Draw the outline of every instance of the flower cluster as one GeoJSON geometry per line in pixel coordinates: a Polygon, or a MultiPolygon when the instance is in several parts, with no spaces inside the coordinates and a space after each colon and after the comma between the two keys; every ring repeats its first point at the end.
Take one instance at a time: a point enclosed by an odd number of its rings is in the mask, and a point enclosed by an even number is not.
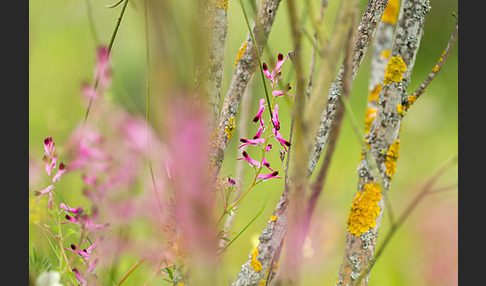
{"type": "Polygon", "coordinates": [[[263,155],[260,161],[251,158],[246,151],[242,152],[243,157],[236,159],[247,161],[251,167],[255,167],[259,172],[264,166],[273,172],[266,174],[257,174],[257,180],[265,181],[272,178],[278,178],[278,171],[273,170],[265,157],[265,153],[269,152],[272,148],[272,144],[267,143],[272,136],[288,153],[288,149],[291,145],[290,142],[284,139],[280,132],[279,109],[278,104],[274,104],[275,98],[287,95],[292,96],[288,91],[292,88],[287,83],[285,90],[280,90],[276,89],[281,78],[281,70],[283,63],[287,60],[288,56],[284,58],[282,53],[278,53],[278,60],[274,69],[270,72],[265,62],[262,66],[264,75],[269,79],[272,89],[272,103],[267,103],[264,98],[261,98],[259,102],[259,107],[256,115],[253,119],[253,122],[258,122],[259,124],[258,130],[252,139],[240,138],[241,145],[238,148],[249,145],[254,146],[259,146],[262,150],[263,155]],[[266,126],[265,121],[262,117],[265,109],[267,106],[273,108],[271,113],[272,115],[266,126]],[[264,132],[270,130],[271,125],[273,125],[272,134],[262,137],[264,132]]]}
{"type": "Polygon", "coordinates": [[[53,177],[53,170],[57,167],[58,155],[55,149],[55,144],[52,138],[50,137],[44,139],[44,154],[43,160],[45,168],[47,174],[51,179],[51,184],[44,189],[39,191],[35,191],[34,194],[39,197],[36,200],[36,204],[43,195],[48,195],[48,205],[49,209],[52,209],[53,201],[53,191],[55,184],[59,181],[61,177],[67,170],[65,164],[61,162],[55,175],[53,177]]]}

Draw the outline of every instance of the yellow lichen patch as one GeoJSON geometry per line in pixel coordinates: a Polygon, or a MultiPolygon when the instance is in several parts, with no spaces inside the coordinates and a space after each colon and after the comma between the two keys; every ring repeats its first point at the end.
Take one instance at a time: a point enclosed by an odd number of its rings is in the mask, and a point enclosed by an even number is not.
{"type": "Polygon", "coordinates": [[[397,19],[398,18],[400,1],[396,0],[389,0],[381,19],[382,21],[393,25],[396,23],[397,19]]]}
{"type": "Polygon", "coordinates": [[[436,73],[438,72],[440,67],[439,66],[437,63],[432,70],[435,74],[436,73]]]}
{"type": "Polygon", "coordinates": [[[378,183],[370,183],[363,185],[363,191],[358,191],[353,201],[351,208],[350,214],[347,220],[348,227],[347,228],[350,233],[356,236],[359,236],[367,231],[372,228],[376,226],[376,219],[380,212],[380,207],[377,203],[382,199],[381,190],[378,183]]]}
{"type": "Polygon", "coordinates": [[[377,84],[373,89],[373,90],[369,92],[368,101],[370,102],[374,102],[378,101],[380,92],[382,88],[381,85],[377,84]]]}
{"type": "MultiPolygon", "coordinates": [[[[267,285],[267,281],[270,271],[270,267],[267,267],[267,269],[265,273],[265,277],[260,281],[259,286],[263,286],[267,285]]],[[[273,265],[272,269],[272,273],[275,274],[277,272],[278,268],[278,262],[274,262],[273,265]]]]}
{"type": "Polygon", "coordinates": [[[399,139],[398,139],[392,143],[386,153],[385,166],[386,164],[386,174],[392,179],[393,175],[396,171],[396,162],[399,157],[399,153],[400,143],[399,139]]]}
{"type": "Polygon", "coordinates": [[[397,111],[400,115],[404,116],[406,114],[406,110],[404,106],[400,104],[397,104],[396,107],[397,107],[397,111]]]}
{"type": "Polygon", "coordinates": [[[385,74],[385,76],[383,84],[384,86],[389,83],[394,82],[401,82],[403,79],[403,74],[407,69],[407,67],[405,63],[401,57],[397,56],[395,57],[391,57],[386,67],[385,74]]]}
{"type": "Polygon", "coordinates": [[[376,117],[376,113],[377,109],[368,107],[366,110],[365,120],[365,124],[364,129],[365,127],[365,133],[368,134],[370,130],[372,122],[373,122],[376,117]]]}
{"type": "Polygon", "coordinates": [[[256,259],[259,253],[258,248],[256,247],[253,252],[252,255],[250,265],[253,269],[254,271],[259,272],[262,270],[262,263],[256,259]]]}
{"type": "Polygon", "coordinates": [[[225,133],[228,140],[230,140],[234,132],[235,126],[235,118],[233,117],[231,117],[228,121],[226,125],[225,126],[225,133]]]}
{"type": "Polygon", "coordinates": [[[273,222],[277,220],[277,216],[272,215],[270,218],[270,222],[271,221],[273,222]]]}
{"type": "Polygon", "coordinates": [[[417,100],[417,96],[413,95],[409,95],[407,99],[410,105],[411,105],[417,100]]]}
{"type": "Polygon", "coordinates": [[[229,6],[228,4],[228,0],[212,0],[212,3],[217,6],[217,7],[221,9],[228,10],[229,6]]]}
{"type": "Polygon", "coordinates": [[[391,51],[386,49],[387,50],[383,50],[380,55],[385,58],[389,58],[391,53],[391,51]]]}
{"type": "Polygon", "coordinates": [[[235,60],[234,66],[236,67],[237,64],[240,59],[245,51],[247,46],[247,41],[245,41],[240,48],[238,52],[237,56],[235,60]]]}

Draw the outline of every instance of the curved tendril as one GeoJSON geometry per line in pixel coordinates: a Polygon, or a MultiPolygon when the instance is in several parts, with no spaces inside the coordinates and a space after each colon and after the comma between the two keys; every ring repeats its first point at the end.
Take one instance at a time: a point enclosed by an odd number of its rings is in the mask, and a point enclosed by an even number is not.
{"type": "Polygon", "coordinates": [[[109,5],[104,5],[108,8],[113,8],[117,6],[123,2],[125,0],[119,0],[119,1],[113,4],[109,5]]]}

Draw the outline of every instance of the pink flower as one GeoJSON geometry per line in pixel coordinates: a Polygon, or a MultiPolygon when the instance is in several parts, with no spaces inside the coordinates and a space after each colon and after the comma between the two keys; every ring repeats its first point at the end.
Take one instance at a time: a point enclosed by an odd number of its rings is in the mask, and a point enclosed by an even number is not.
{"type": "Polygon", "coordinates": [[[52,171],[56,166],[58,157],[55,151],[55,145],[53,141],[52,137],[49,137],[44,139],[44,150],[45,156],[44,154],[43,160],[46,172],[50,178],[51,174],[52,176],[52,171]]]}
{"type": "Polygon", "coordinates": [[[265,156],[262,161],[262,165],[266,167],[272,171],[275,171],[271,168],[270,167],[270,163],[266,160],[265,156]]]}
{"type": "Polygon", "coordinates": [[[66,169],[64,163],[61,162],[59,166],[58,170],[56,174],[52,179],[52,183],[55,183],[60,180],[60,179],[62,175],[62,174],[66,172],[66,169]]]}
{"type": "Polygon", "coordinates": [[[261,174],[257,176],[257,179],[262,179],[260,180],[265,181],[272,178],[280,178],[281,180],[281,177],[277,177],[278,173],[278,171],[275,171],[269,174],[261,174]]]}
{"type": "Polygon", "coordinates": [[[290,142],[285,140],[281,135],[279,131],[274,128],[273,127],[272,131],[275,135],[275,139],[283,146],[286,152],[288,151],[286,147],[290,147],[291,145],[291,143],[290,142]]]}
{"type": "Polygon", "coordinates": [[[250,157],[249,156],[246,151],[243,151],[243,158],[239,158],[236,160],[246,160],[252,168],[254,165],[255,167],[260,168],[260,162],[257,162],[259,161],[253,159],[250,157]]]}
{"type": "Polygon", "coordinates": [[[87,283],[86,279],[84,279],[84,278],[79,272],[77,268],[73,268],[72,270],[75,274],[76,281],[77,280],[80,284],[80,285],[84,286],[88,284],[87,283]]]}
{"type": "Polygon", "coordinates": [[[284,96],[286,94],[290,96],[291,97],[293,97],[292,94],[291,94],[288,92],[291,88],[290,84],[287,84],[287,87],[285,91],[281,90],[274,90],[272,93],[273,96],[284,96]]]}
{"type": "Polygon", "coordinates": [[[259,109],[256,116],[253,118],[253,122],[257,122],[258,120],[262,120],[262,116],[261,118],[263,112],[265,108],[265,100],[263,97],[261,100],[260,98],[259,105],[259,109]]]}
{"type": "Polygon", "coordinates": [[[270,80],[272,88],[275,88],[277,86],[278,82],[282,77],[280,74],[281,74],[281,70],[283,63],[287,60],[288,56],[288,55],[284,58],[282,54],[280,52],[278,55],[278,60],[276,65],[272,72],[269,71],[267,66],[264,62],[262,66],[264,74],[269,80],[270,80]]]}
{"type": "Polygon", "coordinates": [[[264,127],[264,122],[266,122],[262,119],[260,119],[260,125],[257,131],[257,132],[253,138],[253,139],[257,139],[260,138],[260,137],[263,132],[265,128],[264,127]]]}
{"type": "MultiPolygon", "coordinates": [[[[36,203],[37,203],[39,199],[43,196],[47,194],[50,194],[53,189],[54,189],[54,185],[50,184],[52,185],[50,185],[44,189],[39,191],[35,191],[34,194],[36,196],[40,196],[36,199],[36,203]]],[[[50,198],[51,200],[51,197],[50,198]]]]}
{"type": "Polygon", "coordinates": [[[233,178],[228,177],[227,182],[227,186],[230,188],[234,186],[235,186],[236,182],[233,178]]]}
{"type": "Polygon", "coordinates": [[[272,113],[272,121],[274,125],[276,130],[278,131],[280,129],[280,125],[278,117],[278,104],[276,104],[272,113]]]}
{"type": "Polygon", "coordinates": [[[240,138],[240,142],[245,143],[237,147],[240,148],[247,145],[257,146],[259,144],[264,144],[265,142],[265,138],[261,138],[251,139],[240,138]]]}
{"type": "Polygon", "coordinates": [[[268,144],[265,149],[266,152],[269,152],[272,148],[272,144],[268,144]]]}
{"type": "Polygon", "coordinates": [[[104,46],[100,46],[97,50],[97,60],[95,70],[95,76],[99,81],[100,87],[104,89],[108,87],[111,81],[111,71],[109,65],[109,52],[108,48],[104,46]]]}

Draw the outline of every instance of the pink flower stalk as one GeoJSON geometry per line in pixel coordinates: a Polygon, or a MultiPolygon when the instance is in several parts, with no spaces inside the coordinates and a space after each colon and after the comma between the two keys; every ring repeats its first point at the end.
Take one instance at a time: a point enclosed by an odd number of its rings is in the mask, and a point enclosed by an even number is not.
{"type": "Polygon", "coordinates": [[[64,172],[65,174],[66,170],[67,172],[65,164],[61,162],[59,166],[58,170],[56,174],[52,179],[52,183],[55,183],[60,180],[61,177],[64,172]]]}
{"type": "Polygon", "coordinates": [[[253,122],[257,122],[259,119],[261,122],[262,118],[262,116],[261,118],[263,112],[265,108],[265,100],[263,97],[261,100],[260,98],[259,105],[259,109],[256,116],[253,118],[253,122]]]}
{"type": "Polygon", "coordinates": [[[287,84],[286,90],[285,91],[283,90],[274,90],[272,93],[273,96],[279,96],[290,95],[288,96],[293,97],[292,94],[291,94],[288,92],[291,88],[290,84],[287,84]]]}
{"type": "Polygon", "coordinates": [[[272,113],[272,121],[275,127],[275,128],[277,131],[280,130],[280,125],[278,117],[278,104],[276,104],[272,113]]]}
{"type": "Polygon", "coordinates": [[[288,55],[284,58],[282,54],[280,52],[278,55],[278,60],[276,65],[272,72],[269,71],[267,66],[264,62],[262,66],[264,74],[269,80],[270,80],[272,88],[275,88],[277,86],[279,79],[284,78],[279,74],[281,74],[281,70],[283,63],[287,60],[288,56],[288,55]]]}
{"type": "Polygon", "coordinates": [[[109,65],[109,52],[108,48],[104,46],[100,46],[97,50],[97,60],[95,70],[95,78],[97,78],[99,82],[101,88],[106,89],[109,85],[111,81],[111,71],[109,65]]]}
{"type": "Polygon", "coordinates": [[[260,168],[261,163],[256,160],[252,159],[247,153],[248,152],[244,151],[241,153],[243,154],[243,158],[239,158],[236,160],[246,160],[249,164],[252,167],[256,166],[254,167],[260,168]]]}
{"type": "Polygon", "coordinates": [[[274,128],[273,127],[272,131],[275,135],[275,139],[283,146],[286,152],[288,152],[287,148],[285,147],[290,147],[291,145],[291,143],[290,142],[285,140],[281,135],[279,131],[274,128]]]}
{"type": "Polygon", "coordinates": [[[277,177],[278,173],[278,171],[274,171],[274,172],[267,174],[261,174],[257,176],[257,179],[262,179],[260,180],[265,181],[272,178],[280,178],[281,180],[281,177],[277,177]]]}
{"type": "Polygon", "coordinates": [[[266,138],[262,138],[250,139],[240,138],[240,142],[245,143],[237,147],[240,148],[247,145],[258,146],[258,144],[264,144],[266,140],[264,139],[266,138]]]}

